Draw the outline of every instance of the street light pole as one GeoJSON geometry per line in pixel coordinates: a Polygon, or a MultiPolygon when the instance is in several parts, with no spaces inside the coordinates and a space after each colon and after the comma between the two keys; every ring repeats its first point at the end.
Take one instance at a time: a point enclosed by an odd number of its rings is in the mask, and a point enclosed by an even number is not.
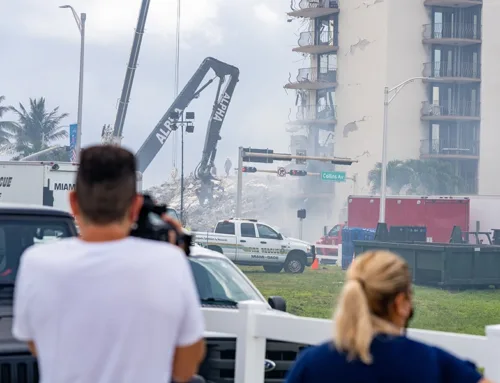
{"type": "Polygon", "coordinates": [[[58,8],[66,9],[70,9],[72,13],[80,33],[80,58],[79,81],[78,103],[77,120],[77,133],[75,149],[76,155],[77,157],[74,162],[78,161],[81,148],[82,122],[83,112],[83,94],[84,72],[84,65],[85,43],[85,35],[86,13],[81,13],[79,17],[77,13],[71,5],[63,5],[58,8]]]}
{"type": "Polygon", "coordinates": [[[181,170],[181,191],[180,212],[180,217],[181,223],[184,227],[185,224],[184,219],[184,113],[182,113],[181,116],[181,170]]]}
{"type": "Polygon", "coordinates": [[[243,147],[239,147],[238,152],[238,163],[237,184],[236,206],[236,209],[235,214],[236,218],[241,218],[241,214],[242,194],[242,178],[243,156],[243,147]]]}
{"type": "Polygon", "coordinates": [[[392,88],[384,87],[384,112],[382,154],[381,179],[381,192],[379,216],[379,223],[385,223],[386,201],[386,197],[387,189],[386,185],[387,181],[387,151],[388,129],[388,111],[389,105],[403,88],[408,84],[417,80],[424,80],[429,79],[426,77],[413,77],[399,84],[392,88]],[[392,96],[389,95],[394,92],[392,96]]]}

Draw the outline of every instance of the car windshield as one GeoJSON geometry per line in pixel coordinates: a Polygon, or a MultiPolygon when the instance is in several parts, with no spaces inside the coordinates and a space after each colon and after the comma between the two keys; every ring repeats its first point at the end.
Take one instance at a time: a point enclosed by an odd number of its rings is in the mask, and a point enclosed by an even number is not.
{"type": "Polygon", "coordinates": [[[263,301],[263,299],[253,286],[246,280],[235,266],[225,258],[196,256],[189,258],[199,296],[203,303],[212,303],[217,304],[217,302],[226,303],[231,301],[235,303],[247,300],[252,300],[263,301]]]}
{"type": "Polygon", "coordinates": [[[0,283],[5,283],[14,282],[18,267],[20,257],[25,250],[32,245],[51,242],[73,235],[67,220],[63,220],[50,218],[43,218],[29,217],[29,221],[25,218],[0,218],[0,283]]]}

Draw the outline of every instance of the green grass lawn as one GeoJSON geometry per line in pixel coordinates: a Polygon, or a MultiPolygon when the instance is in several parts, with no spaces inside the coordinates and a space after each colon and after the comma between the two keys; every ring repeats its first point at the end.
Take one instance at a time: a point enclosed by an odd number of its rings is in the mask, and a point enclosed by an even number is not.
{"type": "MultiPolygon", "coordinates": [[[[463,291],[458,292],[415,286],[415,316],[410,326],[414,328],[483,335],[485,326],[491,324],[500,324],[500,290],[463,291]]],[[[341,290],[344,277],[344,273],[340,268],[333,266],[321,266],[319,270],[306,269],[305,273],[300,275],[282,274],[267,274],[259,267],[242,267],[242,269],[266,297],[277,295],[284,297],[287,302],[287,311],[296,315],[320,318],[330,318],[332,314],[332,309],[341,290]]]]}

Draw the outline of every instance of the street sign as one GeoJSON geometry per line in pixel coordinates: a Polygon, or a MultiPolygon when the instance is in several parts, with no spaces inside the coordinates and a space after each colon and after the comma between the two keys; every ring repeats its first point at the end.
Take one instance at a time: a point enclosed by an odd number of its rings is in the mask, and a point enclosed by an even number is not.
{"type": "Polygon", "coordinates": [[[324,171],[322,172],[321,173],[321,180],[324,181],[341,182],[345,182],[346,180],[346,172],[328,171],[324,171]]]}
{"type": "Polygon", "coordinates": [[[279,167],[277,170],[277,175],[280,177],[285,177],[286,175],[286,169],[283,167],[279,167]]]}

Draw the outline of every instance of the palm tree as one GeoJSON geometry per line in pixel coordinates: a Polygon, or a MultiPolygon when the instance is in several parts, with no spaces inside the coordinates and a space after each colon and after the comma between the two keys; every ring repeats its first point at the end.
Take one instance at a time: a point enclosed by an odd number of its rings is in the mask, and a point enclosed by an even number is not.
{"type": "Polygon", "coordinates": [[[17,122],[7,130],[12,134],[13,144],[13,151],[17,153],[16,159],[32,154],[50,147],[53,142],[68,136],[68,132],[61,127],[61,121],[69,115],[66,113],[59,113],[59,106],[48,113],[44,98],[34,99],[30,98],[28,110],[21,102],[19,108],[9,107],[10,110],[17,115],[17,122]]]}
{"type": "MultiPolygon", "coordinates": [[[[463,180],[455,174],[453,166],[449,161],[434,159],[426,159],[424,160],[412,160],[400,161],[398,160],[390,161],[387,166],[387,186],[392,194],[398,195],[403,193],[407,194],[448,195],[458,194],[463,186],[463,180]]],[[[371,187],[371,193],[376,194],[380,191],[381,183],[381,163],[377,163],[375,167],[368,173],[368,182],[371,187]]]]}
{"type": "MultiPolygon", "coordinates": [[[[414,172],[407,164],[405,161],[395,160],[387,162],[387,186],[392,194],[400,194],[402,189],[409,184],[414,172]]],[[[381,170],[382,166],[381,163],[377,163],[373,169],[368,174],[368,182],[371,187],[371,193],[376,194],[380,191],[381,185],[381,170]]]]}
{"type": "Polygon", "coordinates": [[[5,96],[0,96],[0,148],[4,148],[8,146],[9,146],[10,143],[9,138],[11,138],[11,133],[10,135],[9,130],[13,127],[13,123],[10,121],[3,121],[2,119],[4,115],[4,114],[8,112],[10,108],[7,106],[2,105],[2,104],[5,100],[5,96]]]}

